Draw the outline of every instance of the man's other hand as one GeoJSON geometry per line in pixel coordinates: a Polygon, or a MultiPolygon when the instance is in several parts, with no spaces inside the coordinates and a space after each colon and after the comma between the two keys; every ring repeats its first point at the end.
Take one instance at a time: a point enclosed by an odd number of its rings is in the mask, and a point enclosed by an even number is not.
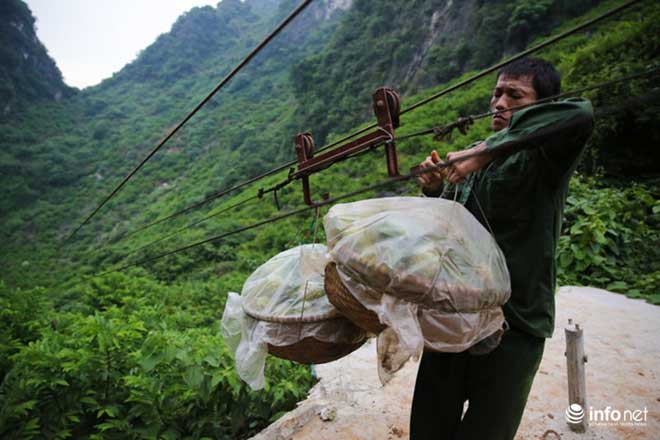
{"type": "Polygon", "coordinates": [[[451,152],[447,154],[447,160],[451,161],[466,156],[475,155],[472,157],[458,161],[447,168],[447,180],[452,183],[459,183],[465,180],[466,176],[473,172],[480,170],[492,160],[491,154],[484,151],[485,147],[485,143],[482,143],[470,149],[456,152],[451,152]],[[484,152],[483,153],[474,155],[474,153],[484,152]]]}
{"type": "MultiPolygon", "coordinates": [[[[446,169],[436,169],[436,170],[427,172],[419,175],[417,178],[419,184],[425,191],[436,192],[442,188],[444,180],[446,176],[446,169]]],[[[427,156],[425,160],[419,164],[420,169],[425,169],[435,167],[436,164],[443,163],[436,150],[433,150],[430,156],[427,156]]]]}

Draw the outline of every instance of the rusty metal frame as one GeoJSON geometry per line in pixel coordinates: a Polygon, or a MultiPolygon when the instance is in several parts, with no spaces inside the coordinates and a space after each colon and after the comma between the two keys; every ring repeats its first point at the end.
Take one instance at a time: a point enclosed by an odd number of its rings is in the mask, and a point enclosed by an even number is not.
{"type": "Polygon", "coordinates": [[[378,126],[372,131],[360,137],[314,157],[314,141],[311,133],[299,133],[294,140],[298,167],[297,171],[292,171],[289,176],[290,179],[300,179],[302,183],[305,203],[311,207],[313,204],[309,182],[309,176],[351,156],[369,149],[385,144],[385,150],[388,174],[391,178],[399,175],[398,164],[395,141],[395,130],[399,125],[400,100],[398,95],[393,89],[384,87],[376,90],[372,96],[373,100],[373,109],[377,119],[378,126]]]}

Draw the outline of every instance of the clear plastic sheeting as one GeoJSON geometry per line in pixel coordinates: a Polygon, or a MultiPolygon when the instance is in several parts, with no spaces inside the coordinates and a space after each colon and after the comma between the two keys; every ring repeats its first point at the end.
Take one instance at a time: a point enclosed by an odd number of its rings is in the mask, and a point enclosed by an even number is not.
{"type": "Polygon", "coordinates": [[[320,341],[334,343],[357,343],[365,339],[365,333],[345,319],[337,319],[338,313],[328,300],[324,290],[324,268],[328,261],[326,246],[319,244],[298,246],[277,255],[258,268],[244,283],[241,295],[233,292],[229,293],[222,319],[221,328],[227,346],[235,355],[236,368],[239,375],[253,389],[262,389],[265,383],[264,368],[269,344],[278,347],[292,345],[310,336],[320,341]]]}
{"type": "Polygon", "coordinates": [[[335,205],[323,219],[331,258],[337,265],[338,274],[344,284],[360,303],[377,314],[381,322],[389,327],[378,337],[379,369],[383,383],[412,356],[417,358],[425,345],[430,350],[460,353],[501,329],[504,321],[501,307],[510,297],[510,280],[504,256],[491,234],[459,203],[443,199],[408,197],[392,197],[335,205]]]}

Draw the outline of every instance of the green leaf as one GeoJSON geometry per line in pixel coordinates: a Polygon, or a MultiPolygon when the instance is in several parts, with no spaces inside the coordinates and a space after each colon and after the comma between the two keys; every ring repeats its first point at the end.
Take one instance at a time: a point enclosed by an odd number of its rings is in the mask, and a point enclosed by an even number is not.
{"type": "Polygon", "coordinates": [[[71,431],[68,429],[58,431],[55,435],[54,438],[59,439],[66,439],[71,437],[71,431]]]}
{"type": "Polygon", "coordinates": [[[140,361],[140,364],[144,370],[148,372],[153,370],[160,362],[162,360],[161,356],[157,354],[153,354],[144,358],[140,361]]]}
{"type": "Polygon", "coordinates": [[[117,406],[113,405],[108,405],[98,410],[97,415],[97,417],[101,417],[103,414],[107,414],[110,417],[116,417],[119,413],[119,409],[117,406]]]}
{"type": "Polygon", "coordinates": [[[180,434],[172,429],[168,429],[168,430],[162,433],[161,437],[166,440],[176,440],[180,438],[180,434]]]}
{"type": "Polygon", "coordinates": [[[56,385],[65,386],[69,386],[69,384],[66,380],[62,379],[55,379],[52,383],[56,385]]]}
{"type": "Polygon", "coordinates": [[[585,213],[589,215],[593,215],[597,212],[592,206],[588,205],[584,205],[582,208],[584,212],[585,213]]]}
{"type": "Polygon", "coordinates": [[[272,415],[269,420],[271,423],[276,421],[288,412],[286,411],[278,411],[278,412],[272,415]]]}
{"type": "Polygon", "coordinates": [[[80,402],[83,403],[87,404],[91,406],[99,406],[99,404],[95,399],[91,397],[85,396],[80,399],[80,402]]]}
{"type": "Polygon", "coordinates": [[[574,225],[569,230],[571,235],[576,235],[582,233],[583,231],[581,225],[582,227],[582,225],[578,223],[574,225]]]}
{"type": "Polygon", "coordinates": [[[602,244],[607,244],[608,241],[607,240],[604,235],[601,231],[595,231],[594,233],[594,237],[597,243],[602,244]]]}
{"type": "Polygon", "coordinates": [[[225,373],[221,371],[213,374],[211,382],[211,388],[215,388],[217,385],[223,381],[225,377],[225,373]]]}
{"type": "Polygon", "coordinates": [[[627,290],[629,286],[628,285],[625,281],[616,281],[607,285],[606,289],[610,291],[615,291],[622,292],[627,290]]]}
{"type": "Polygon", "coordinates": [[[204,358],[204,361],[214,368],[218,368],[220,364],[220,361],[217,357],[209,355],[204,358]]]}
{"type": "Polygon", "coordinates": [[[13,412],[18,415],[24,416],[28,414],[30,410],[32,410],[35,406],[37,402],[36,400],[29,400],[27,401],[22,403],[14,406],[13,408],[13,412]]]}
{"type": "Polygon", "coordinates": [[[24,432],[29,433],[35,433],[39,431],[39,429],[40,423],[39,425],[40,420],[38,417],[34,417],[29,420],[23,427],[24,432]]]}
{"type": "Polygon", "coordinates": [[[103,422],[94,426],[96,427],[96,428],[103,432],[113,429],[115,429],[115,424],[111,422],[103,422]]]}
{"type": "Polygon", "coordinates": [[[193,366],[188,368],[187,368],[184,374],[184,380],[188,386],[188,387],[193,388],[197,388],[200,384],[203,378],[203,371],[201,367],[197,366],[193,366]]]}
{"type": "Polygon", "coordinates": [[[660,294],[652,294],[647,297],[647,300],[652,304],[656,305],[660,305],[660,294]]]}
{"type": "Polygon", "coordinates": [[[559,261],[561,267],[564,268],[568,268],[571,264],[573,260],[573,257],[571,253],[567,252],[564,252],[560,254],[559,261]]]}

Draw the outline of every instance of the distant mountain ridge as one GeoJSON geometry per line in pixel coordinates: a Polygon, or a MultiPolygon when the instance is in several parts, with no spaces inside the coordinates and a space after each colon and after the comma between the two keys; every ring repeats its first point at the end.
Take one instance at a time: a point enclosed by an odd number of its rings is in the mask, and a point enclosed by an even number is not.
{"type": "MultiPolygon", "coordinates": [[[[296,6],[296,0],[224,0],[215,7],[196,7],[179,17],[170,31],[161,35],[132,62],[99,84],[74,95],[62,82],[59,71],[43,49],[44,62],[53,66],[53,81],[33,67],[28,75],[18,76],[37,79],[51,87],[39,95],[42,105],[25,105],[26,112],[6,114],[4,129],[0,133],[0,182],[5,190],[0,196],[0,217],[14,208],[26,206],[45,194],[74,185],[82,185],[95,193],[123,174],[202,98],[216,85],[219,80],[296,6]]],[[[186,144],[185,154],[159,155],[155,163],[165,159],[166,176],[193,172],[188,162],[212,150],[213,155],[221,152],[208,146],[220,142],[235,150],[244,145],[272,145],[276,136],[288,143],[279,131],[270,130],[267,140],[258,141],[253,138],[260,135],[254,130],[238,135],[245,128],[234,123],[249,105],[247,101],[257,101],[250,118],[263,119],[259,124],[265,127],[272,117],[260,115],[256,108],[263,108],[263,100],[284,102],[293,99],[287,73],[292,63],[320,47],[323,34],[351,2],[330,0],[314,3],[238,75],[168,146],[176,153],[186,144]],[[217,127],[230,123],[230,127],[218,135],[217,127]],[[226,122],[212,121],[219,118],[226,122]]],[[[33,36],[39,47],[43,47],[34,33],[34,20],[25,4],[18,0],[11,0],[13,14],[2,14],[0,18],[3,28],[12,28],[13,17],[20,12],[25,23],[24,34],[33,36]]],[[[19,96],[31,96],[31,83],[16,81],[19,96]]],[[[217,185],[228,176],[226,172],[214,172],[217,185]]],[[[157,177],[156,184],[173,179],[157,177]]],[[[20,53],[20,46],[14,45],[11,49],[20,53]]]]}
{"type": "Polygon", "coordinates": [[[31,103],[42,100],[57,101],[73,95],[75,91],[64,83],[61,72],[47,52],[45,47],[38,38],[35,31],[35,20],[26,4],[20,0],[1,0],[0,5],[0,115],[8,115],[18,105],[31,103]]]}

